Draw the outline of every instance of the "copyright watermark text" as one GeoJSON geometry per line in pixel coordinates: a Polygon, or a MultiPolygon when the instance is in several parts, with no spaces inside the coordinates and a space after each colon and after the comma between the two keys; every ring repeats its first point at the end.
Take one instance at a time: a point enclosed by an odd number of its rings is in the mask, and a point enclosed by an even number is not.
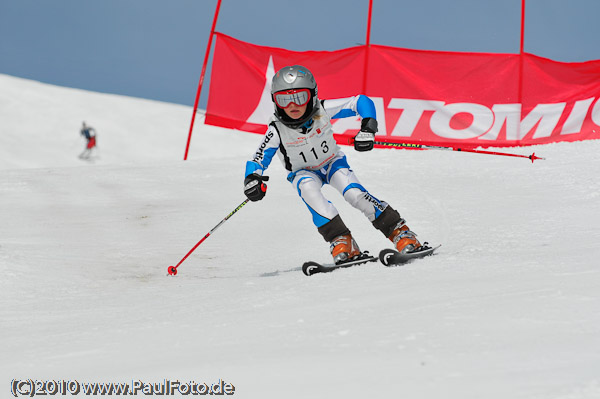
{"type": "Polygon", "coordinates": [[[146,382],[139,380],[133,380],[127,383],[105,382],[80,382],[76,380],[45,380],[23,379],[12,379],[11,384],[11,394],[15,397],[56,396],[98,395],[115,396],[130,396],[143,395],[147,396],[204,395],[218,396],[231,395],[235,394],[235,386],[223,380],[213,383],[189,381],[185,382],[166,379],[159,382],[146,382]]]}

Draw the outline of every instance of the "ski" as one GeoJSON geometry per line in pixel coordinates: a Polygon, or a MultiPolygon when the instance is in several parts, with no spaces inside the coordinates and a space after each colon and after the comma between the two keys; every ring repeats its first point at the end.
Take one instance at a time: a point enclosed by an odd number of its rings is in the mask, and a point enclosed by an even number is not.
{"type": "Polygon", "coordinates": [[[378,258],[370,255],[367,251],[362,252],[357,259],[337,264],[329,263],[331,264],[322,264],[317,262],[311,261],[305,262],[302,267],[303,273],[307,276],[311,276],[315,274],[322,273],[327,273],[341,268],[345,268],[358,265],[363,264],[370,262],[374,262],[378,260],[378,258]]]}
{"type": "Polygon", "coordinates": [[[435,247],[431,247],[425,242],[421,247],[414,251],[406,253],[400,253],[393,249],[385,249],[381,250],[378,257],[371,256],[367,251],[363,252],[358,259],[338,264],[328,263],[330,264],[323,264],[313,261],[308,261],[303,264],[302,269],[303,273],[307,276],[311,276],[320,273],[327,273],[342,268],[346,268],[380,260],[383,265],[388,266],[395,266],[404,264],[416,259],[432,255],[441,245],[435,247]]]}
{"type": "Polygon", "coordinates": [[[379,255],[379,259],[383,265],[388,266],[395,266],[404,264],[416,259],[422,258],[428,256],[433,255],[434,251],[440,247],[441,245],[434,247],[429,247],[426,242],[424,245],[420,247],[416,250],[411,252],[405,253],[401,253],[393,249],[384,249],[380,251],[379,255]]]}

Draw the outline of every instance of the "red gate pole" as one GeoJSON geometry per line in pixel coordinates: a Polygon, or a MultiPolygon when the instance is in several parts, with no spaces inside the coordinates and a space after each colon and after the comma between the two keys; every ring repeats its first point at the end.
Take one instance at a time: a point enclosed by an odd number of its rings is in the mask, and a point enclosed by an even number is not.
{"type": "Polygon", "coordinates": [[[521,22],[520,43],[520,54],[523,55],[524,51],[524,39],[525,19],[525,6],[526,0],[522,0],[521,3],[521,22]]]}
{"type": "MultiPolygon", "coordinates": [[[[525,19],[525,6],[526,0],[521,0],[521,14],[520,37],[519,64],[518,89],[518,102],[521,106],[521,113],[523,110],[523,88],[524,78],[523,74],[524,66],[524,41],[525,19]]],[[[520,138],[520,124],[519,123],[518,132],[520,138]]]]}
{"type": "Polygon", "coordinates": [[[524,41],[525,19],[525,6],[526,0],[521,0],[521,18],[520,39],[519,62],[519,74],[518,99],[518,103],[522,104],[523,79],[524,59],[524,41]]]}
{"type": "Polygon", "coordinates": [[[367,23],[366,41],[365,48],[365,61],[364,65],[363,84],[363,94],[367,95],[366,94],[367,79],[368,71],[369,50],[370,46],[370,34],[371,28],[372,10],[373,0],[369,0],[368,20],[367,23]]]}
{"type": "Polygon", "coordinates": [[[216,8],[210,35],[206,51],[203,65],[199,81],[199,83],[195,99],[194,107],[189,131],[188,136],[184,158],[184,160],[187,160],[192,133],[193,128],[197,109],[200,97],[204,79],[210,51],[217,21],[221,3],[222,0],[218,0],[216,8]]]}

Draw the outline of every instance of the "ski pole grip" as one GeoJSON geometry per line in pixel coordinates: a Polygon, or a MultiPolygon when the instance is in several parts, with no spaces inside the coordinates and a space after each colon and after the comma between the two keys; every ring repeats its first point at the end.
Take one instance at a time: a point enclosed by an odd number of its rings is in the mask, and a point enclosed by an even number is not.
{"type": "Polygon", "coordinates": [[[263,193],[266,193],[267,189],[267,185],[262,182],[267,181],[269,180],[269,176],[261,176],[261,184],[260,188],[263,193]]]}

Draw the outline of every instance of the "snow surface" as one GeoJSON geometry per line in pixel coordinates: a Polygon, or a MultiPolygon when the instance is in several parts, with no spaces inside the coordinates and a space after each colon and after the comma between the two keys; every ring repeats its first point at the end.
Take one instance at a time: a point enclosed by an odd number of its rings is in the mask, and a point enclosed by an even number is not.
{"type": "MultiPolygon", "coordinates": [[[[176,264],[218,222],[243,201],[242,182],[245,161],[254,152],[261,136],[202,125],[203,117],[199,114],[188,161],[182,161],[191,114],[191,107],[65,88],[0,75],[0,330],[1,369],[0,396],[9,397],[10,380],[20,378],[113,382],[177,380],[213,383],[221,379],[234,385],[236,398],[559,398],[563,399],[600,398],[600,141],[591,141],[499,150],[547,157],[544,161],[440,151],[375,150],[367,154],[346,150],[350,162],[363,184],[376,196],[393,204],[424,241],[443,244],[437,255],[403,267],[386,268],[377,263],[306,278],[298,269],[304,260],[329,260],[328,246],[313,228],[309,214],[285,178],[285,169],[275,160],[271,167],[268,194],[263,202],[248,204],[218,229],[180,266],[178,276],[167,277],[167,266],[176,264]],[[98,155],[88,163],[77,157],[86,145],[78,130],[83,120],[98,129],[98,155]]],[[[337,192],[324,188],[362,247],[373,252],[390,245],[359,212],[345,204],[337,192]]]]}

